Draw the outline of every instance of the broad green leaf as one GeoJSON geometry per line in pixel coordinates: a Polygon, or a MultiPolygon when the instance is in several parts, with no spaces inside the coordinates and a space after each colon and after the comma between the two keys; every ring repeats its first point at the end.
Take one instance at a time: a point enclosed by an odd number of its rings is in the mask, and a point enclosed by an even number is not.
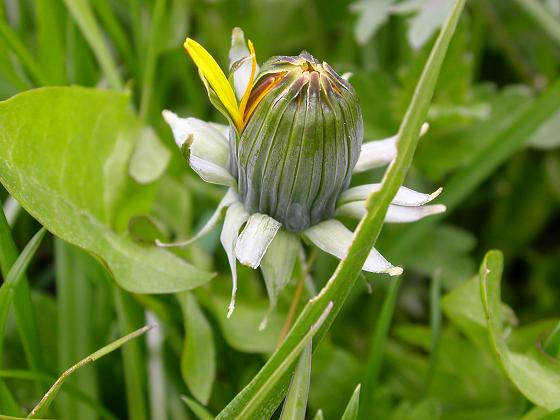
{"type": "Polygon", "coordinates": [[[358,385],[355,390],[351,397],[345,410],[340,420],[356,420],[358,416],[359,406],[359,400],[361,385],[358,385]]]}
{"type": "Polygon", "coordinates": [[[310,380],[312,352],[312,346],[311,341],[304,350],[301,355],[292,379],[284,404],[280,418],[282,420],[304,420],[307,407],[310,380]]]}
{"type": "Polygon", "coordinates": [[[134,143],[133,132],[124,130],[137,124],[127,111],[128,95],[100,90],[73,87],[68,88],[45,88],[22,93],[0,104],[0,181],[25,209],[54,234],[71,243],[88,251],[103,261],[118,283],[125,289],[139,293],[168,293],[197,287],[210,279],[211,275],[196,268],[170,253],[160,249],[138,245],[124,235],[116,233],[111,227],[121,205],[131,199],[128,193],[134,190],[136,198],[142,193],[126,175],[126,167],[134,143]]]}
{"type": "Polygon", "coordinates": [[[503,269],[503,257],[499,251],[490,251],[486,255],[480,269],[479,278],[481,299],[487,321],[488,334],[490,342],[499,362],[510,380],[530,401],[549,410],[560,409],[560,365],[535,347],[525,353],[519,353],[511,351],[506,344],[501,312],[502,306],[500,294],[501,282],[501,277],[503,269]]]}
{"type": "Polygon", "coordinates": [[[144,127],[141,131],[130,160],[129,169],[130,176],[136,181],[141,184],[147,184],[156,180],[162,175],[166,168],[171,157],[171,152],[162,144],[154,130],[150,127],[144,127]]]}
{"type": "Polygon", "coordinates": [[[219,324],[223,335],[228,344],[239,351],[251,353],[265,353],[274,351],[281,331],[284,320],[280,314],[275,312],[269,314],[266,328],[259,331],[259,326],[267,314],[268,310],[268,302],[264,300],[253,302],[238,301],[234,310],[230,318],[226,317],[229,300],[225,297],[213,295],[208,308],[214,315],[219,324]]]}
{"type": "Polygon", "coordinates": [[[289,372],[291,365],[285,366],[289,355],[293,355],[296,349],[301,347],[312,328],[324,315],[331,304],[333,309],[319,329],[315,343],[319,342],[328,330],[356,282],[370,251],[374,245],[381,230],[389,204],[403,184],[417,145],[419,135],[427,114],[446,52],[464,7],[465,0],[457,0],[435,43],[419,81],[414,95],[400,127],[396,158],[389,167],[384,177],[381,189],[370,195],[366,203],[367,212],[359,224],[346,258],[341,262],[323,290],[307,304],[283,342],[253,379],[228,405],[217,417],[222,419],[239,417],[249,406],[264,417],[271,416],[285,394],[289,377],[284,373],[289,372]]]}
{"type": "Polygon", "coordinates": [[[430,231],[423,240],[426,243],[430,243],[430,247],[415,247],[414,251],[401,254],[399,263],[406,267],[422,273],[428,276],[432,274],[437,270],[442,280],[444,288],[450,288],[458,284],[466,278],[475,274],[476,268],[474,258],[470,255],[476,244],[475,237],[468,231],[449,225],[440,225],[430,231]]]}
{"type": "MultiPolygon", "coordinates": [[[[470,340],[481,348],[487,348],[486,320],[483,306],[480,300],[480,288],[478,278],[475,276],[465,281],[444,296],[441,302],[442,309],[446,315],[470,340]]],[[[502,304],[501,314],[505,317],[502,321],[512,325],[516,323],[514,312],[506,305],[502,304]]]]}
{"type": "Polygon", "coordinates": [[[403,399],[414,399],[419,393],[449,407],[449,414],[479,407],[504,407],[518,403],[521,398],[517,392],[501,374],[501,371],[488,347],[482,349],[452,328],[442,330],[436,364],[432,365],[431,359],[432,345],[431,340],[432,332],[428,326],[420,325],[401,325],[394,329],[393,336],[406,345],[402,346],[393,342],[387,350],[387,371],[392,372],[398,384],[392,387],[400,390],[403,399]],[[428,389],[426,375],[432,375],[428,389]]]}
{"type": "Polygon", "coordinates": [[[181,372],[184,380],[193,396],[203,404],[207,404],[211,394],[216,372],[215,347],[211,327],[203,312],[201,310],[195,297],[191,293],[186,293],[179,298],[183,312],[186,335],[181,360],[181,372]]]}
{"type": "Polygon", "coordinates": [[[313,364],[311,378],[311,386],[309,400],[309,407],[321,410],[326,418],[340,418],[348,401],[348,397],[354,389],[356,384],[362,379],[363,369],[363,364],[348,349],[336,346],[329,341],[325,341],[313,352],[313,364]]]}

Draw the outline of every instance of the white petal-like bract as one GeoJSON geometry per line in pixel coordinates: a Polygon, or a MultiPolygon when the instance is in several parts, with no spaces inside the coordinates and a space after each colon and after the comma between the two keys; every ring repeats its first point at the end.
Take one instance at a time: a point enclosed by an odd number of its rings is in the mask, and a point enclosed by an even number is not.
{"type": "Polygon", "coordinates": [[[249,219],[249,215],[243,206],[240,202],[236,202],[227,209],[224,223],[220,237],[221,244],[226,252],[232,275],[232,293],[227,316],[229,318],[234,309],[237,286],[237,277],[236,264],[235,249],[238,238],[239,231],[242,225],[249,219]]]}
{"type": "MultiPolygon", "coordinates": [[[[419,206],[428,203],[440,195],[442,191],[442,187],[431,194],[426,194],[418,192],[406,187],[400,187],[397,193],[391,202],[393,204],[404,206],[419,206]]],[[[354,201],[365,201],[371,193],[379,191],[381,187],[381,183],[376,183],[374,184],[365,184],[350,188],[343,192],[340,196],[337,203],[338,206],[354,201]]]]}
{"type": "Polygon", "coordinates": [[[187,148],[186,156],[192,169],[205,181],[211,183],[228,186],[234,186],[236,183],[234,178],[229,171],[229,146],[227,138],[223,135],[221,131],[212,124],[195,118],[181,118],[172,112],[164,110],[162,114],[164,118],[171,128],[177,145],[184,151],[187,148]]]}
{"type": "Polygon", "coordinates": [[[296,234],[280,229],[277,233],[267,250],[260,264],[271,305],[275,306],[278,296],[291,279],[295,263],[301,247],[299,239],[296,234]]]}
{"type": "MultiPolygon", "coordinates": [[[[353,233],[340,222],[334,219],[330,219],[313,226],[304,231],[304,235],[314,244],[322,250],[342,260],[346,258],[348,251],[353,239],[353,233]]],[[[387,273],[391,275],[400,275],[402,272],[402,268],[393,266],[374,248],[372,248],[362,268],[365,271],[379,273],[387,273]]]]}
{"type": "MultiPolygon", "coordinates": [[[[245,92],[250,79],[252,64],[252,60],[247,58],[250,54],[243,32],[240,28],[237,27],[232,30],[231,45],[229,52],[229,67],[231,71],[233,65],[241,60],[247,59],[233,72],[233,81],[235,93],[238,100],[240,100],[245,92]]],[[[258,65],[257,69],[256,73],[258,73],[258,65]]]]}
{"type": "MultiPolygon", "coordinates": [[[[441,213],[446,210],[446,206],[441,204],[422,206],[404,206],[391,204],[388,209],[385,219],[385,223],[407,223],[417,221],[425,217],[441,213]]],[[[336,214],[338,216],[345,216],[360,219],[366,214],[365,201],[354,201],[338,206],[336,214]]]]}
{"type": "Polygon", "coordinates": [[[216,226],[220,223],[223,218],[224,210],[237,201],[237,196],[234,190],[230,188],[219,203],[214,212],[202,228],[196,235],[189,239],[184,241],[171,243],[163,243],[156,240],[156,244],[161,247],[180,247],[189,245],[207,234],[216,226]]]}
{"type": "Polygon", "coordinates": [[[259,213],[252,213],[236,244],[235,253],[239,261],[244,265],[254,268],[258,267],[265,253],[282,224],[269,216],[259,213]]]}
{"type": "MultiPolygon", "coordinates": [[[[355,173],[366,171],[378,167],[386,165],[395,159],[397,152],[397,144],[398,136],[396,135],[383,139],[366,142],[362,144],[361,151],[358,161],[354,169],[355,173]]],[[[427,131],[429,127],[429,123],[424,123],[421,128],[420,136],[423,136],[427,131]]]]}

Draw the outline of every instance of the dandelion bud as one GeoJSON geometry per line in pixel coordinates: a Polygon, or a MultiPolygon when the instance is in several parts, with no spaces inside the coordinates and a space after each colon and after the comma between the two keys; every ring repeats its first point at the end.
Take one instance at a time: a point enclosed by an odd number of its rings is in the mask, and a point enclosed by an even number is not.
{"type": "Polygon", "coordinates": [[[288,231],[301,231],[323,220],[333,217],[337,200],[341,192],[347,188],[361,149],[363,130],[361,110],[355,92],[349,83],[343,79],[325,62],[321,63],[306,52],[295,57],[283,56],[272,58],[262,66],[247,103],[244,116],[246,123],[235,143],[231,158],[232,171],[237,177],[240,198],[250,213],[257,212],[266,214],[281,222],[288,231]]]}

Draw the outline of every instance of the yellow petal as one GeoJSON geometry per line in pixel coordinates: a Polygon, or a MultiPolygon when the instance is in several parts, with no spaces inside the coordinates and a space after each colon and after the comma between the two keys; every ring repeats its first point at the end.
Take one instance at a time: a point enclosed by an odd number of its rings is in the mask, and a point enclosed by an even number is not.
{"type": "Polygon", "coordinates": [[[248,47],[252,57],[252,65],[251,72],[248,84],[240,103],[239,107],[239,111],[242,117],[243,117],[247,103],[248,102],[252,87],[256,70],[256,56],[253,44],[250,39],[248,41],[248,47]]]}
{"type": "Polygon", "coordinates": [[[236,101],[235,94],[227,78],[215,60],[202,45],[191,39],[187,38],[184,44],[186,50],[195,64],[213,89],[233,120],[238,129],[241,130],[243,126],[243,120],[236,101]]]}

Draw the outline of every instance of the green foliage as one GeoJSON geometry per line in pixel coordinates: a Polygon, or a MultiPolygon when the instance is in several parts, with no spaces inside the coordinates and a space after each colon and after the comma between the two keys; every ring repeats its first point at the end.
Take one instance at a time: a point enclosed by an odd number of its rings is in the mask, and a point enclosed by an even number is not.
{"type": "MultiPolygon", "coordinates": [[[[0,213],[0,418],[26,417],[65,370],[71,367],[37,408],[41,417],[69,419],[191,419],[227,418],[404,419],[555,419],[560,411],[560,299],[557,280],[559,270],[560,139],[560,7],[553,0],[469,0],[445,53],[437,36],[456,1],[400,0],[290,1],[88,0],[5,0],[0,2],[0,183],[4,213],[0,213]],[[190,238],[204,226],[226,191],[201,182],[184,160],[161,116],[163,108],[205,120],[225,122],[208,102],[203,85],[181,45],[187,35],[202,42],[225,70],[232,27],[240,26],[255,45],[259,64],[272,55],[296,55],[305,49],[341,74],[348,71],[362,105],[366,141],[401,133],[399,158],[385,175],[384,188],[371,198],[347,260],[337,269],[334,259],[304,243],[296,256],[289,237],[270,244],[284,252],[284,259],[263,259],[264,274],[238,266],[238,303],[229,320],[226,316],[231,284],[227,256],[221,249],[218,228],[184,249],[163,250],[152,245],[156,239],[170,241],[190,238]],[[385,225],[379,235],[388,200],[406,178],[405,185],[426,192],[445,189],[438,199],[449,211],[412,225],[385,225]],[[363,255],[374,242],[383,255],[406,271],[399,279],[358,273],[363,255]],[[135,339],[113,353],[127,334],[156,319],[157,334],[135,339]],[[417,143],[416,133],[425,120],[431,128],[417,143]]],[[[379,182],[382,170],[355,174],[353,184],[379,182]]]]}
{"type": "MultiPolygon", "coordinates": [[[[78,88],[46,88],[21,94],[1,104],[0,124],[3,128],[0,146],[3,150],[1,161],[1,181],[14,197],[53,233],[70,242],[89,251],[103,261],[123,288],[140,293],[171,292],[196,287],[210,279],[210,275],[161,250],[141,246],[115,230],[123,213],[147,211],[154,189],[135,187],[125,173],[137,134],[136,122],[126,110],[128,100],[126,95],[107,91],[78,88]],[[46,112],[55,103],[57,109],[46,112]]],[[[157,146],[153,154],[162,153],[157,146]]],[[[133,164],[141,157],[134,155],[133,164]]],[[[140,141],[141,148],[149,147],[140,141]]]]}

